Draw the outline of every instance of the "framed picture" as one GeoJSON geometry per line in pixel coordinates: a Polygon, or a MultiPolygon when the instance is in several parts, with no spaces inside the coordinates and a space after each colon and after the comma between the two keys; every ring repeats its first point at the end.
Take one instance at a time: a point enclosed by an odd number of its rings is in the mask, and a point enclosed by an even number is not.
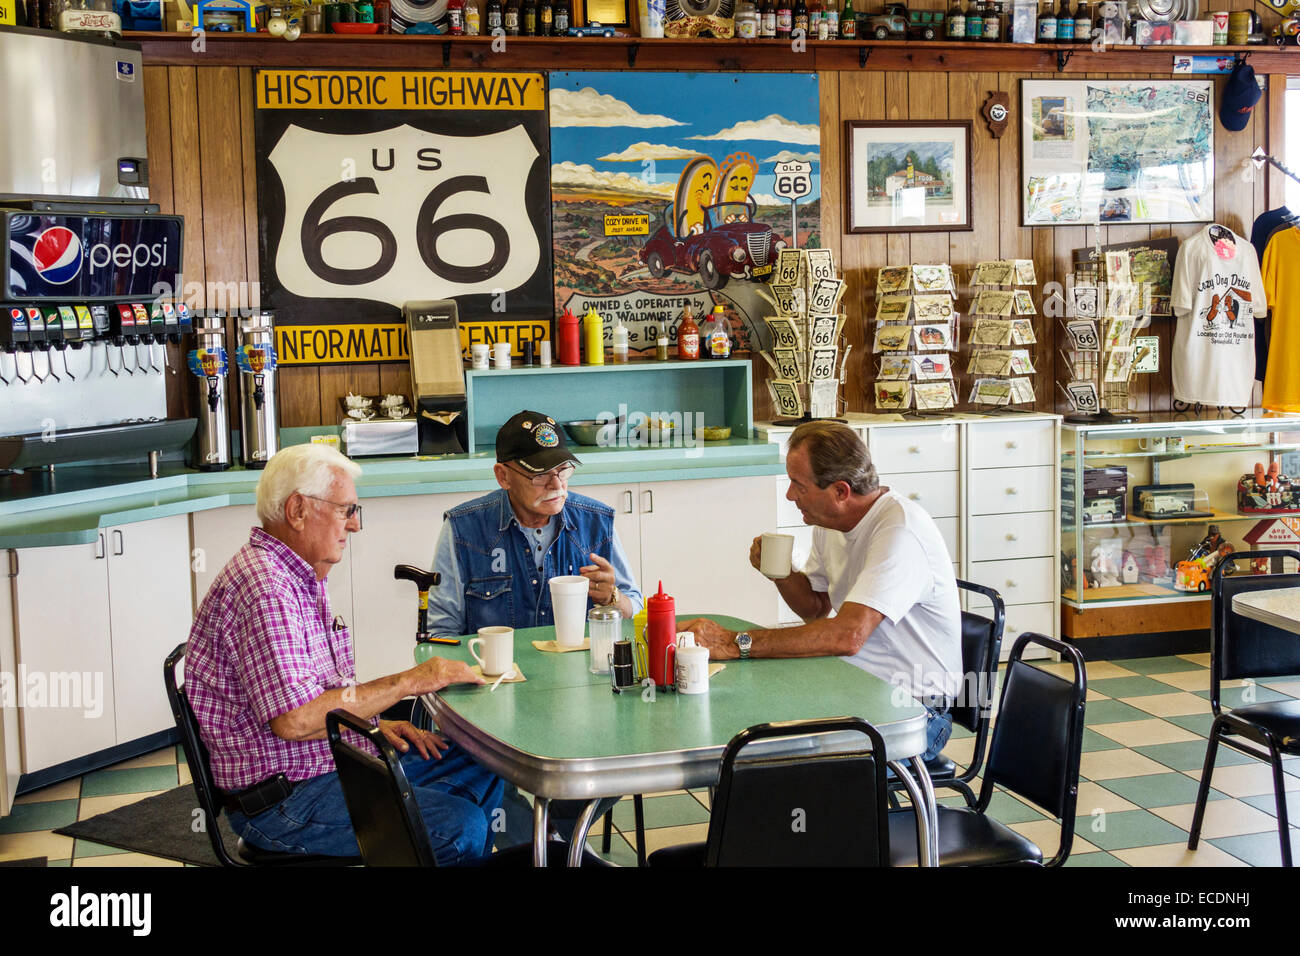
{"type": "Polygon", "coordinates": [[[1021,80],[1021,201],[1023,226],[1068,226],[1117,223],[1167,223],[1211,221],[1214,213],[1214,126],[1212,81],[1206,80],[1028,80],[1021,80]]]}
{"type": "Polygon", "coordinates": [[[970,121],[848,121],[844,123],[845,166],[848,171],[845,205],[845,231],[850,233],[963,231],[972,229],[970,121]]]}

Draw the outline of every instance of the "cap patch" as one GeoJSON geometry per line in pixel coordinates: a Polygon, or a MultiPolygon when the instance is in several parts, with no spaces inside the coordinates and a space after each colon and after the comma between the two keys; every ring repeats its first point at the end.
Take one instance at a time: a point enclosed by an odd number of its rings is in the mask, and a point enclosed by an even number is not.
{"type": "Polygon", "coordinates": [[[520,427],[526,430],[532,429],[533,425],[532,421],[525,420],[520,423],[520,427]]]}
{"type": "Polygon", "coordinates": [[[539,446],[546,448],[552,448],[557,446],[559,442],[558,436],[552,426],[548,424],[540,424],[534,431],[534,436],[539,446]]]}

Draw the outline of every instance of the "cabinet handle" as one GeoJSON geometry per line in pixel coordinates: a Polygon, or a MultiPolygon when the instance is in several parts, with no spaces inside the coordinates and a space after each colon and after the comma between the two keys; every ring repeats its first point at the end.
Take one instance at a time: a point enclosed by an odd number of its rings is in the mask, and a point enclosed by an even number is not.
{"type": "Polygon", "coordinates": [[[1009,589],[1015,589],[1018,585],[1016,581],[1011,579],[1008,579],[1005,586],[1009,589]]]}
{"type": "Polygon", "coordinates": [[[653,491],[648,489],[642,493],[646,496],[644,500],[646,504],[643,508],[643,513],[654,513],[653,498],[653,491]]]}
{"type": "Polygon", "coordinates": [[[1005,537],[1007,541],[1013,542],[1018,540],[1017,535],[1013,533],[1007,533],[1005,537]]]}
{"type": "Polygon", "coordinates": [[[113,556],[121,556],[124,552],[124,539],[122,531],[119,529],[115,529],[111,532],[115,537],[116,548],[113,552],[113,556]]]}
{"type": "Polygon", "coordinates": [[[1019,491],[1014,487],[1008,487],[1006,490],[1006,494],[1010,496],[1016,495],[1019,491]]]}
{"type": "Polygon", "coordinates": [[[106,550],[104,534],[102,531],[97,534],[97,539],[95,557],[97,559],[104,559],[106,555],[106,550]]]}
{"type": "Polygon", "coordinates": [[[909,454],[920,454],[922,449],[918,446],[912,446],[908,448],[909,454]]]}
{"type": "Polygon", "coordinates": [[[624,493],[626,497],[626,503],[625,514],[632,514],[634,506],[633,494],[630,490],[626,490],[624,493]]]}
{"type": "Polygon", "coordinates": [[[1009,625],[1006,627],[1006,631],[1011,634],[1019,633],[1019,629],[1014,626],[1009,625]]]}
{"type": "Polygon", "coordinates": [[[1005,444],[1008,450],[1016,450],[1018,447],[1018,443],[1014,441],[1009,441],[1005,444]]]}
{"type": "Polygon", "coordinates": [[[920,501],[922,496],[918,492],[913,492],[908,494],[908,499],[915,501],[920,501]]]}

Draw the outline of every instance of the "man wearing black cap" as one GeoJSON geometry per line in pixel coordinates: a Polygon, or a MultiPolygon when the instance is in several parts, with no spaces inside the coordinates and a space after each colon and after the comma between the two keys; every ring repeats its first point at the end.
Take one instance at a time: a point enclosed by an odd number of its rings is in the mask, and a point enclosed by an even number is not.
{"type": "Polygon", "coordinates": [[[519,628],[553,625],[549,580],[553,576],[580,574],[590,579],[590,602],[595,605],[616,605],[624,617],[633,617],[644,603],[613,524],[614,509],[596,500],[568,492],[567,482],[579,460],[569,450],[563,431],[553,418],[534,411],[521,411],[506,422],[497,433],[494,473],[500,489],[447,511],[435,553],[434,569],[442,575],[442,584],[429,593],[430,630],[436,635],[474,634],[482,626],[501,625],[519,628]]]}

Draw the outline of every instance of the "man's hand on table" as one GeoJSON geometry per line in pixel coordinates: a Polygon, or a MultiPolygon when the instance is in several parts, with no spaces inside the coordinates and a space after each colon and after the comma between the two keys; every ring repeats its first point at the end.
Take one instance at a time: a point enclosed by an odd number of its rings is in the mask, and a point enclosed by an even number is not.
{"type": "Polygon", "coordinates": [[[409,684],[406,694],[417,696],[438,691],[449,685],[458,683],[485,684],[485,680],[474,673],[467,663],[436,657],[432,657],[405,672],[409,680],[409,684]]]}
{"type": "Polygon", "coordinates": [[[417,728],[408,721],[397,721],[379,720],[378,728],[388,741],[401,753],[408,753],[412,744],[423,759],[428,759],[432,756],[441,759],[441,751],[449,748],[449,743],[435,733],[417,728]]]}
{"type": "Polygon", "coordinates": [[[708,618],[698,618],[683,622],[678,622],[677,627],[678,632],[689,631],[694,634],[696,645],[709,648],[710,660],[733,660],[739,658],[739,650],[734,641],[737,632],[727,630],[708,618]]]}

